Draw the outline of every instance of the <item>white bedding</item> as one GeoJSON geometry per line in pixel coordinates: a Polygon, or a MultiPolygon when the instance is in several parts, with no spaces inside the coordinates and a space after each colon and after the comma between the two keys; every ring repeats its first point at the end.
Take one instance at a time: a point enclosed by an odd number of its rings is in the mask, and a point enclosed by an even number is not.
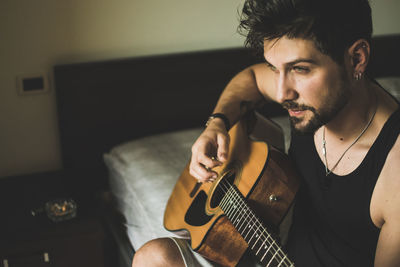
{"type": "Polygon", "coordinates": [[[105,162],[110,172],[110,184],[112,192],[116,197],[119,208],[125,216],[129,237],[134,248],[137,249],[147,241],[157,237],[174,236],[163,228],[163,215],[166,203],[171,193],[176,181],[190,157],[190,150],[191,146],[201,132],[201,129],[190,129],[182,131],[152,136],[122,144],[112,149],[109,153],[104,155],[105,162]]]}

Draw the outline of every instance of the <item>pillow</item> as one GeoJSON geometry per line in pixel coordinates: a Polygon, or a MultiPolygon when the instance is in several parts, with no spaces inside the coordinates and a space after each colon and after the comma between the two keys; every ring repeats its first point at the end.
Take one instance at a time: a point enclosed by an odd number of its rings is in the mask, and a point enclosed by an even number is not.
{"type": "Polygon", "coordinates": [[[128,234],[134,248],[137,249],[150,239],[166,236],[173,236],[172,233],[164,229],[163,224],[163,218],[165,206],[175,183],[185,166],[189,161],[191,153],[190,152],[191,146],[200,134],[203,129],[198,128],[163,134],[156,135],[143,138],[122,144],[115,147],[108,153],[104,154],[104,160],[109,172],[111,189],[117,200],[118,207],[125,216],[128,234]]]}

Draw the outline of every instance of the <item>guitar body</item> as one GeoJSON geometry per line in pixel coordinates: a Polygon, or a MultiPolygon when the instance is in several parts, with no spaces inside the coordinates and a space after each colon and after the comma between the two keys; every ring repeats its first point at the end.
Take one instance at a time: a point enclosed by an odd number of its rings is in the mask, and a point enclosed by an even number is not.
{"type": "Polygon", "coordinates": [[[264,142],[249,140],[246,120],[242,120],[229,131],[230,139],[230,145],[228,159],[224,165],[214,168],[219,175],[215,182],[199,184],[189,173],[189,164],[185,167],[175,186],[167,204],[164,216],[164,226],[167,230],[175,232],[185,231],[190,234],[191,248],[205,257],[224,266],[235,266],[238,262],[248,247],[248,244],[227,217],[219,204],[224,194],[220,192],[228,181],[235,185],[245,199],[248,205],[263,222],[271,229],[277,229],[292,204],[299,185],[299,180],[290,161],[285,154],[269,146],[264,142]]]}

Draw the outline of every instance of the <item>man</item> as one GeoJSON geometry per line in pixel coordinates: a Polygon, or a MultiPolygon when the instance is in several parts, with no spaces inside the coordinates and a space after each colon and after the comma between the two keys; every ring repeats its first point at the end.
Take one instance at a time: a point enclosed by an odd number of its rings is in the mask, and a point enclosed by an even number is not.
{"type": "MultiPolygon", "coordinates": [[[[243,102],[252,103],[275,101],[282,104],[288,111],[293,129],[290,154],[302,178],[302,185],[297,197],[292,225],[287,246],[289,256],[297,266],[400,266],[400,179],[399,174],[400,142],[397,137],[400,131],[400,112],[398,102],[365,74],[369,59],[372,28],[370,7],[367,0],[247,0],[244,5],[240,29],[247,31],[246,44],[264,53],[265,63],[249,67],[234,77],[224,90],[214,110],[219,115],[211,117],[207,127],[192,147],[190,173],[201,182],[211,182],[217,177],[212,168],[226,161],[229,141],[226,126],[236,123],[242,115],[240,107],[243,102]]],[[[181,266],[191,259],[181,257],[181,253],[175,243],[180,241],[169,239],[157,239],[146,244],[137,252],[132,266],[140,266],[145,261],[151,266],[181,266]]]]}

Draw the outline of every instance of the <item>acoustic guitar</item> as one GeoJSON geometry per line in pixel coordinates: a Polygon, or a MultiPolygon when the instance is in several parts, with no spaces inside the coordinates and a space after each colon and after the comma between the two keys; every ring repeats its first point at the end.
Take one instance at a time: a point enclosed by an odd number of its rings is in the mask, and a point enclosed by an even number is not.
{"type": "Polygon", "coordinates": [[[284,217],[292,204],[299,186],[299,180],[290,161],[286,155],[264,142],[249,139],[248,120],[242,120],[233,126],[229,132],[230,138],[230,145],[228,159],[224,165],[214,168],[219,177],[212,183],[198,183],[196,179],[189,174],[189,163],[185,168],[178,180],[168,201],[164,216],[164,226],[167,230],[178,233],[185,233],[189,236],[192,249],[210,260],[225,266],[236,266],[246,250],[250,249],[263,266],[295,266],[279,244],[277,230],[284,217]]]}

